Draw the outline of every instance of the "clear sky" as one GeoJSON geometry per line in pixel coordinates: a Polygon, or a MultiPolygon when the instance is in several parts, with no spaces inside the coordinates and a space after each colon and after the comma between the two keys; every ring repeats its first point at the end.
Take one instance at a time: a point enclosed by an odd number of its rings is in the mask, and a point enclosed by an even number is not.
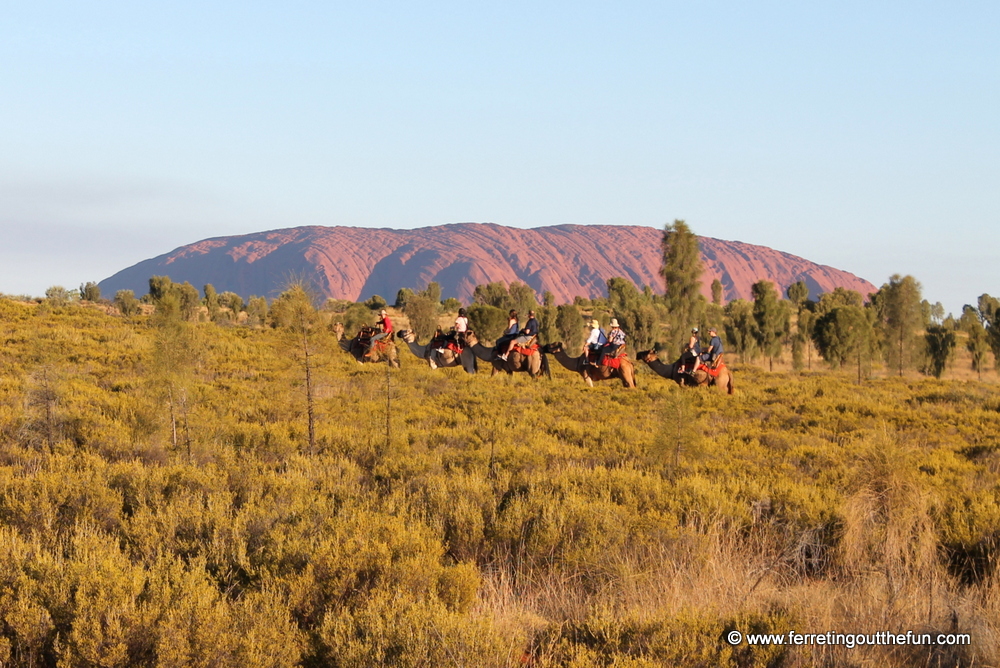
{"type": "Polygon", "coordinates": [[[1000,3],[988,2],[480,3],[41,2],[5,3],[0,32],[0,292],[40,294],[53,283],[73,287],[202,238],[309,224],[405,228],[468,221],[527,227],[571,223],[662,225],[681,217],[700,235],[765,245],[858,274],[880,286],[892,273],[912,274],[923,283],[925,296],[955,312],[984,292],[1000,295],[1000,3]]]}

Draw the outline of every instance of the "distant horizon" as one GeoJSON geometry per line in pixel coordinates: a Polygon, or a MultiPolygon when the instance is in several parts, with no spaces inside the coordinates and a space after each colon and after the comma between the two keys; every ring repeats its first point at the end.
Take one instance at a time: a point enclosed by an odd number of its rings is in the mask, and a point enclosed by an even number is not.
{"type": "Polygon", "coordinates": [[[1000,123],[1000,5],[871,4],[852,0],[835,6],[662,3],[457,5],[449,4],[271,5],[260,3],[83,4],[48,0],[11,7],[0,24],[0,126],[15,129],[0,136],[0,292],[39,294],[53,284],[76,286],[195,240],[307,225],[402,229],[483,220],[514,228],[622,224],[658,227],[679,218],[710,239],[743,239],[883,283],[893,274],[912,275],[923,284],[925,298],[956,314],[983,293],[1000,294],[1000,123]]]}

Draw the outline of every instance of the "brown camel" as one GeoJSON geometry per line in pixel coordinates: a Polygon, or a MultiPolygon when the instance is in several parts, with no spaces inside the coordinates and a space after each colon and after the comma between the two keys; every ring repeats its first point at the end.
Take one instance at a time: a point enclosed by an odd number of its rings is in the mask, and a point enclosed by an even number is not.
{"type": "Polygon", "coordinates": [[[620,367],[616,368],[609,366],[596,367],[585,363],[585,355],[574,357],[569,356],[564,350],[561,342],[554,342],[543,347],[544,352],[553,354],[556,360],[566,369],[579,373],[589,387],[593,387],[593,382],[614,379],[620,379],[625,388],[636,388],[634,367],[631,361],[626,357],[620,358],[620,367]]]}
{"type": "Polygon", "coordinates": [[[340,347],[353,356],[358,363],[376,363],[388,361],[389,365],[394,368],[399,368],[398,352],[394,340],[395,334],[391,333],[379,341],[373,346],[369,347],[368,342],[374,332],[369,328],[363,328],[355,338],[347,339],[343,338],[339,340],[340,347]]]}
{"type": "Polygon", "coordinates": [[[527,372],[531,378],[536,378],[543,373],[550,376],[547,358],[542,351],[532,355],[523,355],[515,351],[510,353],[506,361],[495,357],[494,350],[481,344],[474,332],[470,331],[466,335],[468,347],[478,359],[485,361],[492,365],[491,377],[501,373],[527,372]]]}
{"type": "Polygon", "coordinates": [[[734,383],[732,373],[725,364],[720,362],[720,371],[717,378],[713,378],[710,374],[702,370],[698,370],[691,374],[682,373],[680,361],[668,365],[660,361],[656,353],[652,350],[637,352],[637,358],[645,362],[654,372],[663,377],[674,381],[683,387],[698,386],[707,386],[714,387],[731,395],[734,391],[734,383]]]}
{"type": "Polygon", "coordinates": [[[417,343],[415,333],[411,330],[401,330],[398,335],[407,345],[411,352],[419,358],[426,359],[432,369],[462,366],[467,373],[475,374],[477,370],[477,358],[471,349],[467,346],[460,355],[449,349],[437,350],[428,350],[430,344],[422,345],[417,343]]]}

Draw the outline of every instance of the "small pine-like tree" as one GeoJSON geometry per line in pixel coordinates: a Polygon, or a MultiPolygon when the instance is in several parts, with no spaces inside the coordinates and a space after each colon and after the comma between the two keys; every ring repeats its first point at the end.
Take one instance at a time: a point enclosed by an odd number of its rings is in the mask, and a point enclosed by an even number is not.
{"type": "Polygon", "coordinates": [[[713,304],[721,306],[723,297],[723,286],[720,280],[716,278],[713,281],[711,285],[712,301],[713,304]]]}
{"type": "Polygon", "coordinates": [[[667,308],[669,345],[670,350],[679,349],[686,335],[687,330],[697,322],[699,313],[702,307],[700,292],[702,268],[698,238],[683,220],[675,220],[674,223],[665,227],[661,245],[663,262],[660,273],[666,284],[664,302],[667,308]]]}
{"type": "Polygon", "coordinates": [[[941,325],[932,325],[927,328],[925,335],[927,350],[927,360],[924,372],[937,378],[941,377],[956,347],[956,337],[954,331],[941,325]]]}
{"type": "Polygon", "coordinates": [[[770,370],[773,370],[773,357],[780,355],[782,337],[788,329],[788,312],[780,304],[778,294],[773,284],[767,281],[759,281],[752,286],[752,293],[754,297],[753,316],[757,326],[755,334],[759,350],[768,357],[770,370]]]}
{"type": "Polygon", "coordinates": [[[923,357],[924,343],[918,333],[923,323],[923,315],[921,307],[921,285],[911,276],[902,277],[897,274],[890,277],[889,282],[883,285],[874,297],[874,303],[884,335],[886,363],[902,377],[904,370],[917,367],[923,357]]]}
{"type": "Polygon", "coordinates": [[[583,345],[585,324],[582,314],[576,304],[565,304],[557,307],[556,326],[558,333],[558,338],[567,350],[575,351],[583,345]]]}
{"type": "Polygon", "coordinates": [[[411,297],[415,294],[413,290],[409,288],[402,288],[398,290],[395,300],[394,306],[400,309],[404,308],[411,297]]]}

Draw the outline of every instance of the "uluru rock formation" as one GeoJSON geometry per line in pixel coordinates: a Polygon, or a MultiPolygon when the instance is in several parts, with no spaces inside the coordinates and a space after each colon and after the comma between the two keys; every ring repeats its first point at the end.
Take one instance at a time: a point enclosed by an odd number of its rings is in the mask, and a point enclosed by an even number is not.
{"type": "MultiPolygon", "coordinates": [[[[188,281],[200,289],[210,282],[219,291],[231,291],[241,295],[276,296],[291,279],[306,279],[323,296],[357,301],[378,293],[391,302],[399,288],[423,289],[432,280],[442,285],[442,295],[469,302],[477,283],[522,281],[540,293],[551,290],[558,303],[571,301],[574,296],[596,297],[606,294],[606,280],[619,275],[661,293],[665,288],[660,277],[662,231],[648,226],[568,225],[523,229],[490,224],[462,223],[406,230],[308,226],[202,240],[125,269],[99,283],[104,295],[129,288],[139,295],[147,293],[149,277],[163,274],[178,282],[188,281]]],[[[852,274],[762,246],[700,237],[704,268],[702,291],[709,298],[711,282],[717,278],[723,283],[725,300],[751,298],[751,284],[762,279],[773,281],[781,290],[800,279],[809,286],[812,297],[840,286],[868,295],[876,286],[852,274]]]]}

